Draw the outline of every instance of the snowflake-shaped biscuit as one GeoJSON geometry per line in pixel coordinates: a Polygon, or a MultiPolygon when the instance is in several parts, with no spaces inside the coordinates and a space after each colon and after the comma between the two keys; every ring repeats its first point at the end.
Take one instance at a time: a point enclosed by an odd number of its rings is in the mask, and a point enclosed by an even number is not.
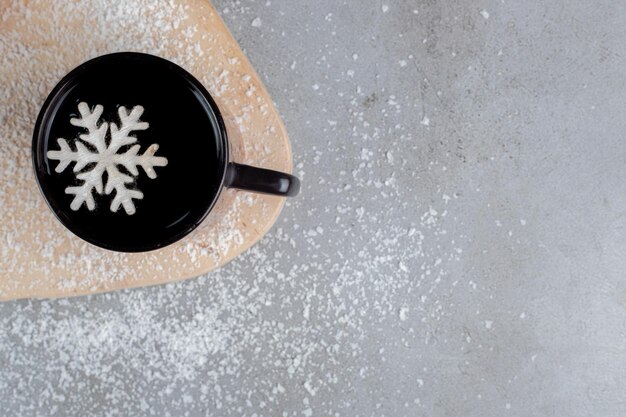
{"type": "Polygon", "coordinates": [[[101,195],[104,193],[108,195],[115,191],[115,195],[110,206],[111,212],[116,212],[122,205],[128,215],[134,214],[136,210],[133,199],[143,199],[143,193],[137,189],[127,188],[127,185],[133,184],[139,173],[138,166],[141,166],[149,178],[153,179],[157,177],[154,167],[165,167],[169,161],[164,157],[154,155],[159,147],[156,143],[149,146],[143,154],[139,155],[140,145],[136,144],[121,152],[122,147],[136,143],[138,138],[129,135],[132,131],[147,130],[149,123],[138,121],[144,110],[142,106],[135,106],[129,113],[125,107],[118,108],[120,124],[103,122],[98,125],[103,109],[103,105],[98,105],[91,111],[87,103],[81,102],[78,107],[81,118],[73,118],[69,121],[72,125],[86,129],[87,133],[79,135],[75,140],[75,151],[70,147],[64,138],[56,139],[61,150],[51,150],[47,152],[48,159],[60,161],[54,170],[58,173],[63,172],[71,163],[75,162],[73,170],[77,179],[83,181],[81,185],[67,187],[64,192],[75,196],[70,206],[76,212],[84,202],[90,212],[95,209],[93,191],[101,195]],[[106,184],[102,184],[105,171],[107,175],[106,184]],[[121,166],[132,176],[120,171],[121,166]],[[107,145],[107,134],[110,130],[110,139],[107,145]]]}

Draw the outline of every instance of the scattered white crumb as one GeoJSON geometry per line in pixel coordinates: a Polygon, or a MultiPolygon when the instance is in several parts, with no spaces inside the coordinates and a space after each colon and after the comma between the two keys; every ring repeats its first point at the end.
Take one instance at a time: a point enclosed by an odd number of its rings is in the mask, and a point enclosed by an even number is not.
{"type": "Polygon", "coordinates": [[[313,388],[311,381],[307,380],[303,385],[304,385],[305,389],[309,394],[309,395],[314,396],[316,395],[317,390],[313,388]]]}
{"type": "Polygon", "coordinates": [[[409,310],[408,307],[403,307],[399,309],[399,314],[398,314],[401,321],[406,321],[407,319],[407,314],[409,310]]]}
{"type": "Polygon", "coordinates": [[[251,25],[254,27],[260,27],[262,24],[262,19],[259,17],[257,17],[252,20],[251,25]]]}
{"type": "Polygon", "coordinates": [[[483,9],[483,10],[480,11],[480,13],[484,19],[489,19],[490,15],[488,11],[483,9]]]}

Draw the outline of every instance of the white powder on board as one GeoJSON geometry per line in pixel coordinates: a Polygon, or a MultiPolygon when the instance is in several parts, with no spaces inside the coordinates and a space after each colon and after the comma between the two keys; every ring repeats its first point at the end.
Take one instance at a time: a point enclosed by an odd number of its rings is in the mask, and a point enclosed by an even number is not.
{"type": "MultiPolygon", "coordinates": [[[[60,226],[46,207],[34,181],[30,157],[30,142],[36,116],[47,94],[64,74],[89,58],[115,51],[134,50],[164,56],[196,73],[214,95],[229,101],[233,94],[224,95],[243,83],[246,96],[259,107],[243,106],[234,116],[242,132],[246,132],[252,118],[266,114],[267,108],[250,76],[245,74],[240,79],[233,79],[231,70],[239,64],[238,57],[229,58],[226,65],[220,65],[206,55],[194,37],[215,41],[202,31],[201,23],[190,23],[189,6],[183,2],[123,1],[111,4],[102,0],[90,0],[77,3],[63,2],[52,6],[45,2],[13,2],[1,11],[0,19],[16,26],[0,27],[0,53],[4,58],[0,82],[0,172],[5,181],[0,192],[0,211],[4,214],[0,226],[0,253],[3,257],[2,276],[7,277],[0,282],[0,296],[51,285],[44,283],[54,271],[67,271],[67,277],[59,279],[54,285],[68,293],[74,288],[97,289],[104,283],[115,281],[132,282],[124,268],[127,261],[124,255],[107,253],[72,239],[67,246],[69,233],[60,226]],[[68,30],[63,23],[69,19],[88,22],[88,29],[68,30]],[[41,26],[30,21],[42,18],[59,24],[41,26]],[[25,31],[32,37],[26,47],[20,39],[25,31]],[[27,273],[30,279],[23,282],[18,278],[27,273]],[[29,248],[22,248],[26,240],[29,248]]],[[[219,263],[232,249],[257,231],[240,225],[241,200],[227,193],[232,200],[215,219],[222,218],[218,228],[206,226],[201,233],[194,235],[168,255],[170,267],[173,271],[198,270],[193,264],[209,257],[213,263],[219,263]]],[[[266,142],[272,138],[278,123],[268,119],[266,131],[256,135],[237,152],[254,156],[258,166],[272,154],[266,142]]],[[[148,253],[139,263],[157,274],[162,259],[148,253]]],[[[268,208],[251,197],[265,215],[268,208]]]]}

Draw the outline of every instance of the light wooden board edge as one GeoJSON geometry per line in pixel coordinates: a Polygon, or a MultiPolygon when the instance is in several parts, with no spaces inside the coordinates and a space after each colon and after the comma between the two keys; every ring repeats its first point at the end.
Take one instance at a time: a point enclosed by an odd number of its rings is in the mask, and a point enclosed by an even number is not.
{"type": "MultiPolygon", "coordinates": [[[[134,288],[173,282],[199,276],[226,264],[259,241],[271,228],[280,214],[285,202],[284,198],[269,196],[256,196],[258,206],[264,209],[264,222],[256,224],[254,233],[248,233],[246,238],[236,247],[220,257],[218,262],[201,265],[194,269],[187,269],[179,273],[173,270],[160,276],[156,275],[147,275],[139,279],[103,281],[99,285],[87,287],[61,288],[57,286],[30,288],[16,288],[9,293],[0,293],[0,300],[27,298],[53,298],[93,294],[127,288],[134,288]]],[[[177,0],[178,3],[185,4],[194,12],[189,15],[195,26],[210,25],[212,32],[219,32],[230,40],[229,50],[239,58],[239,72],[250,75],[257,92],[254,97],[262,96],[269,107],[270,116],[274,118],[272,122],[276,127],[274,146],[275,155],[265,158],[266,164],[260,164],[255,155],[245,151],[246,141],[254,138],[240,134],[231,135],[231,141],[235,142],[234,148],[243,148],[233,153],[237,161],[278,169],[288,172],[292,171],[291,148],[285,128],[272,103],[268,93],[256,72],[237,44],[230,32],[211,4],[205,0],[177,0]]],[[[228,202],[233,202],[239,191],[227,190],[223,210],[229,210],[228,202]]],[[[226,114],[232,113],[235,109],[219,105],[226,114]]],[[[262,212],[249,210],[244,215],[253,216],[262,212]]],[[[207,233],[200,228],[195,234],[207,233]]],[[[216,96],[216,100],[220,105],[220,98],[216,96]]],[[[233,118],[226,121],[233,124],[233,118]]],[[[10,0],[2,0],[6,5],[10,0]]],[[[212,86],[206,85],[210,92],[212,86]]],[[[168,256],[174,253],[170,250],[168,256]]],[[[0,259],[0,270],[2,264],[0,259]]]]}

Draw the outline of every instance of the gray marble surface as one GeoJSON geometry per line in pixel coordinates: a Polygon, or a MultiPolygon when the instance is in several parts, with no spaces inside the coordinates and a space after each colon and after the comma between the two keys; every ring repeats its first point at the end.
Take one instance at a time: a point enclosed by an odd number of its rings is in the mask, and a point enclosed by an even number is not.
{"type": "Polygon", "coordinates": [[[0,415],[338,416],[622,416],[626,414],[626,74],[626,3],[619,1],[365,1],[297,0],[241,1],[219,0],[214,3],[268,86],[292,137],[296,169],[303,179],[302,195],[289,203],[274,230],[255,247],[219,271],[179,284],[64,300],[0,303],[0,415]]]}

